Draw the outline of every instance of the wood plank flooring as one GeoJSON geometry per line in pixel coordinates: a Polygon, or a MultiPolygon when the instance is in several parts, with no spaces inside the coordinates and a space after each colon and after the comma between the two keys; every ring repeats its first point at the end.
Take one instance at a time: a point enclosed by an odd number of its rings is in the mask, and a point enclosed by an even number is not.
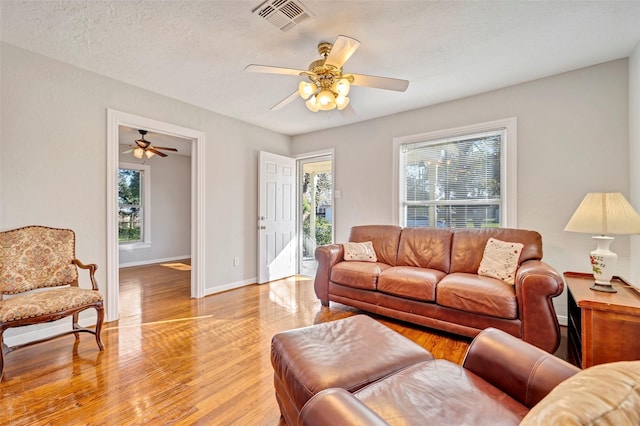
{"type": "MultiPolygon", "coordinates": [[[[273,389],[269,344],[273,335],[281,331],[345,317],[359,313],[356,309],[333,303],[330,308],[322,308],[313,291],[313,281],[305,277],[291,278],[262,285],[253,285],[199,299],[189,298],[189,262],[185,261],[121,269],[120,320],[105,324],[102,335],[106,350],[100,352],[90,335],[81,335],[78,342],[71,335],[6,355],[4,380],[0,385],[0,425],[280,425],[281,420],[273,389]]],[[[431,351],[436,357],[461,362],[469,342],[466,338],[436,333],[420,327],[376,317],[380,321],[431,351]]]]}

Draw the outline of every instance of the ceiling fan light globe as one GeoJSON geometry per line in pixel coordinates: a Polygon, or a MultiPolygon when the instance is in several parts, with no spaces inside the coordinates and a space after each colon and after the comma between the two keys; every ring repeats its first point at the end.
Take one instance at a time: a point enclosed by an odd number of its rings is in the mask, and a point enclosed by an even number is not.
{"type": "Polygon", "coordinates": [[[329,110],[334,109],[336,105],[334,96],[332,92],[328,90],[322,90],[317,97],[317,105],[320,110],[329,110]]]}
{"type": "Polygon", "coordinates": [[[336,105],[338,110],[342,110],[346,107],[347,107],[350,101],[351,100],[347,97],[342,95],[339,95],[336,99],[336,105]]]}
{"type": "Polygon", "coordinates": [[[147,158],[151,158],[154,155],[156,155],[152,152],[147,150],[146,152],[145,150],[145,154],[147,158]]]}
{"type": "Polygon", "coordinates": [[[335,91],[336,92],[340,95],[347,96],[350,90],[350,83],[347,79],[343,78],[341,78],[334,83],[333,87],[335,91]]]}
{"type": "Polygon", "coordinates": [[[133,150],[133,154],[135,158],[141,159],[142,158],[144,154],[144,150],[142,148],[138,147],[133,150]]]}
{"type": "Polygon", "coordinates": [[[307,99],[317,91],[317,87],[315,84],[306,82],[305,81],[301,81],[299,85],[299,89],[298,92],[301,97],[306,100],[307,99]]]}
{"type": "Polygon", "coordinates": [[[305,102],[307,103],[305,103],[308,109],[313,112],[317,112],[319,109],[317,105],[316,98],[317,97],[313,96],[308,100],[305,102]]]}

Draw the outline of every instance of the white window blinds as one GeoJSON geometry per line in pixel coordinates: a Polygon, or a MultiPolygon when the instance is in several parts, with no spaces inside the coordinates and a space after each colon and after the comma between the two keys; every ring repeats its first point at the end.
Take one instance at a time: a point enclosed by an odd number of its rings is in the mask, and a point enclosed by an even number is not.
{"type": "Polygon", "coordinates": [[[500,226],[502,196],[501,191],[503,152],[505,128],[443,139],[402,144],[400,148],[400,199],[402,210],[401,224],[405,226],[461,227],[490,227],[500,226]]]}

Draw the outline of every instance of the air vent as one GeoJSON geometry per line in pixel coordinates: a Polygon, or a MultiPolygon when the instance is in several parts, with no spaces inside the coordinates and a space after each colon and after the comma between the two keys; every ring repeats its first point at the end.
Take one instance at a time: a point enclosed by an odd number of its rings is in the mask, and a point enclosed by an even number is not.
{"type": "Polygon", "coordinates": [[[282,31],[287,31],[303,22],[314,15],[309,9],[298,0],[267,0],[251,12],[255,14],[279,28],[282,31]]]}

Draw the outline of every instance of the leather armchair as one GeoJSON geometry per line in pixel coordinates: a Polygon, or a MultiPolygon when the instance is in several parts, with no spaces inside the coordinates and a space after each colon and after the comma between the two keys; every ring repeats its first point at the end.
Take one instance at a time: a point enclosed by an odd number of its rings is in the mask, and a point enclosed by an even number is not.
{"type": "Polygon", "coordinates": [[[578,368],[536,347],[499,330],[490,328],[483,331],[473,340],[461,366],[444,360],[425,361],[412,367],[416,374],[407,374],[408,369],[382,379],[352,394],[343,389],[331,388],[318,393],[305,404],[298,419],[298,425],[311,426],[332,424],[349,425],[415,424],[417,419],[422,424],[518,424],[528,411],[561,382],[579,372],[578,368]],[[422,382],[419,369],[426,373],[422,382]],[[487,406],[486,400],[491,400],[491,406],[487,406]],[[395,377],[405,374],[404,379],[395,377]],[[459,392],[460,398],[454,396],[459,392]]]}

